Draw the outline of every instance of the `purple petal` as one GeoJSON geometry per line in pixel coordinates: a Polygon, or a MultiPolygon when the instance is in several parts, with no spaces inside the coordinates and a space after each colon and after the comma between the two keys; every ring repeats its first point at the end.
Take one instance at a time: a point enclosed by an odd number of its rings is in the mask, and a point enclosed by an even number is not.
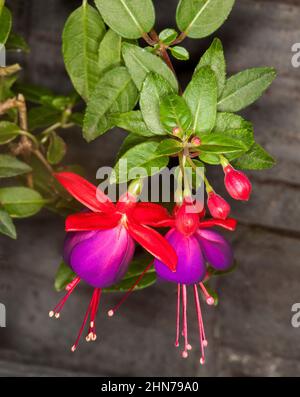
{"type": "Polygon", "coordinates": [[[88,232],[78,232],[68,234],[65,241],[64,252],[64,256],[65,260],[79,277],[92,286],[98,288],[105,288],[117,283],[124,277],[134,253],[135,245],[133,240],[129,235],[126,229],[121,225],[114,228],[107,230],[88,232]]]}
{"type": "Polygon", "coordinates": [[[233,254],[232,249],[230,245],[226,239],[221,235],[215,231],[202,229],[198,229],[196,235],[200,244],[205,259],[209,262],[211,266],[218,270],[226,270],[232,265],[233,259],[233,254]]]}
{"type": "Polygon", "coordinates": [[[166,265],[157,259],[153,262],[157,273],[160,278],[172,282],[190,285],[202,281],[206,273],[205,262],[197,238],[194,236],[185,236],[175,229],[171,229],[166,236],[167,240],[175,250],[178,257],[178,262],[176,272],[170,271],[166,265]]]}

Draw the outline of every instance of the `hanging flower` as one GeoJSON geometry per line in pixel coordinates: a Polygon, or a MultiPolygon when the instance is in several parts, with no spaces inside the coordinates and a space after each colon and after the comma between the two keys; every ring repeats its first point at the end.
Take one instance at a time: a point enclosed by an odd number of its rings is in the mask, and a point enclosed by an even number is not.
{"type": "Polygon", "coordinates": [[[72,347],[72,351],[75,351],[87,320],[90,315],[90,326],[87,341],[96,340],[95,320],[102,289],[109,287],[119,282],[127,272],[128,266],[133,257],[135,249],[135,242],[137,242],[156,258],[164,262],[171,272],[176,271],[177,256],[174,250],[164,238],[149,226],[159,226],[165,222],[169,221],[170,217],[166,209],[156,204],[148,203],[138,203],[136,195],[128,192],[122,196],[116,205],[100,190],[78,175],[67,172],[55,174],[57,179],[71,195],[86,207],[86,211],[66,217],[66,228],[67,234],[64,245],[64,260],[78,276],[67,287],[68,291],[66,295],[58,305],[49,313],[50,317],[58,318],[64,304],[79,282],[83,280],[95,289],[81,328],[75,343],[72,347]]]}
{"type": "Polygon", "coordinates": [[[237,200],[248,201],[251,195],[252,187],[251,183],[247,176],[242,172],[235,169],[229,164],[223,167],[225,175],[224,181],[226,189],[231,197],[237,200]]]}
{"type": "Polygon", "coordinates": [[[170,282],[177,283],[178,287],[177,292],[177,314],[176,337],[175,346],[179,346],[180,324],[180,306],[182,298],[183,312],[183,326],[184,348],[181,355],[186,358],[191,347],[188,340],[187,311],[187,286],[192,284],[193,288],[198,321],[201,353],[200,363],[204,365],[205,359],[204,349],[207,345],[207,340],[205,334],[198,291],[199,287],[209,305],[213,304],[214,300],[208,292],[203,283],[207,274],[206,264],[208,263],[214,268],[221,271],[227,270],[232,265],[233,257],[232,249],[224,237],[215,231],[209,230],[212,227],[219,226],[231,231],[235,229],[237,222],[233,219],[222,220],[212,219],[203,221],[204,211],[200,214],[193,211],[193,204],[185,202],[183,205],[175,210],[175,219],[169,222],[171,229],[166,235],[166,239],[176,251],[178,258],[178,262],[176,272],[172,272],[166,267],[164,262],[155,258],[154,265],[157,273],[160,278],[170,282]]]}

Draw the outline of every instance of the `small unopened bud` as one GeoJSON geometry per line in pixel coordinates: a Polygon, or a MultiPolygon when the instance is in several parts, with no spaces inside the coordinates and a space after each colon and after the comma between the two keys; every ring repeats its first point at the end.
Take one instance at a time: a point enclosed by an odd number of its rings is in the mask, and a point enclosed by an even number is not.
{"type": "Polygon", "coordinates": [[[229,164],[223,168],[225,175],[224,182],[227,190],[231,197],[237,200],[248,201],[250,197],[252,189],[251,183],[247,176],[242,172],[236,170],[229,164]]]}
{"type": "Polygon", "coordinates": [[[201,139],[198,137],[193,137],[191,141],[192,145],[196,146],[200,146],[201,144],[201,139]]]}
{"type": "Polygon", "coordinates": [[[213,218],[217,219],[221,219],[225,220],[228,216],[230,214],[230,210],[231,210],[230,206],[221,196],[217,194],[213,191],[212,191],[208,193],[208,196],[207,205],[211,214],[213,218]]]}
{"type": "Polygon", "coordinates": [[[179,127],[174,127],[172,131],[173,135],[178,136],[179,135],[181,131],[179,127]]]}

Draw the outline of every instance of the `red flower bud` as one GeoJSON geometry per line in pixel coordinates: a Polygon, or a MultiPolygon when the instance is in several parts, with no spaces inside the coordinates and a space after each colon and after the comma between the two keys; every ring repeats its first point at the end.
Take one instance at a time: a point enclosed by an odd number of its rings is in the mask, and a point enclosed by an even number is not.
{"type": "Polygon", "coordinates": [[[228,165],[223,168],[224,170],[225,176],[224,180],[225,186],[228,192],[233,199],[239,200],[248,201],[252,190],[252,186],[250,181],[247,176],[243,173],[234,169],[231,165],[228,165]]]}
{"type": "Polygon", "coordinates": [[[207,204],[210,212],[213,218],[225,220],[228,216],[229,215],[231,210],[230,206],[221,196],[217,194],[213,191],[212,191],[208,193],[208,197],[207,204]]]}

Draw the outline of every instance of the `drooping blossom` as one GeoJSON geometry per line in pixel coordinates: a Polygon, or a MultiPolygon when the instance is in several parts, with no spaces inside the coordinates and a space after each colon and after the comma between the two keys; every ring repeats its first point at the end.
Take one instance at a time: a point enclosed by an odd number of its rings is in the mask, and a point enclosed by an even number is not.
{"type": "Polygon", "coordinates": [[[137,242],[156,258],[164,262],[171,272],[175,271],[177,262],[177,256],[174,249],[170,245],[159,233],[151,228],[169,220],[170,216],[165,208],[156,204],[137,202],[137,196],[128,192],[121,197],[116,205],[100,190],[78,175],[67,172],[55,174],[57,179],[71,195],[86,207],[86,211],[76,214],[67,217],[65,227],[67,234],[64,245],[64,260],[76,274],[76,278],[67,286],[68,293],[49,314],[52,317],[59,318],[63,306],[80,281],[83,280],[94,288],[94,292],[75,343],[72,347],[72,351],[75,351],[89,316],[90,324],[87,341],[96,339],[95,319],[98,309],[102,289],[109,287],[121,281],[127,270],[129,264],[133,257],[135,249],[135,242],[137,242]]]}
{"type": "Polygon", "coordinates": [[[208,230],[212,227],[217,226],[233,231],[236,226],[236,221],[232,219],[221,220],[214,219],[204,220],[204,211],[197,213],[193,210],[193,203],[185,203],[181,206],[176,208],[174,220],[167,222],[171,228],[166,235],[166,239],[176,251],[178,258],[178,262],[176,272],[172,272],[168,269],[163,261],[155,258],[154,265],[157,273],[160,279],[175,283],[177,284],[177,308],[176,337],[175,346],[179,347],[180,327],[180,313],[181,299],[183,308],[182,312],[184,347],[182,353],[182,357],[186,358],[191,347],[188,338],[187,307],[187,286],[193,286],[194,297],[199,329],[199,334],[201,354],[200,363],[204,365],[205,359],[204,348],[208,345],[205,333],[198,291],[198,287],[209,305],[214,304],[214,299],[208,292],[204,284],[207,274],[207,264],[220,271],[225,271],[232,265],[233,255],[231,247],[224,237],[214,230],[208,230]]]}

